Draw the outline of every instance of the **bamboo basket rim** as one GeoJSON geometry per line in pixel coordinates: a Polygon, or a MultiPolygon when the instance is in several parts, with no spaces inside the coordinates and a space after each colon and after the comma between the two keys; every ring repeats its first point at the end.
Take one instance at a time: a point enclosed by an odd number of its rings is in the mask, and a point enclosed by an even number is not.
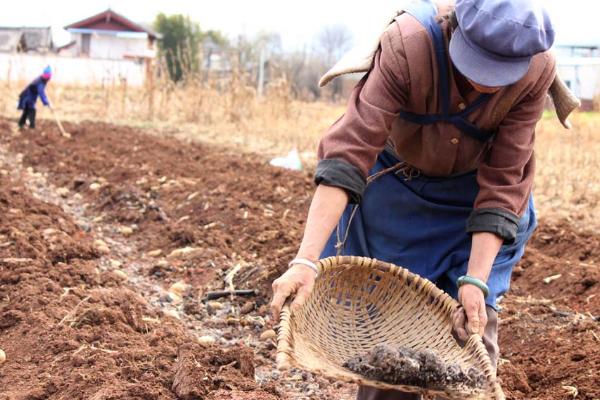
{"type": "MultiPolygon", "coordinates": [[[[418,393],[425,396],[439,396],[449,399],[483,399],[504,400],[505,396],[498,382],[487,351],[481,337],[477,334],[472,335],[460,351],[473,358],[481,369],[486,379],[486,388],[479,390],[459,390],[450,387],[443,390],[425,389],[417,386],[397,385],[371,380],[352,372],[342,374],[327,368],[317,368],[305,365],[302,361],[302,355],[295,352],[295,339],[303,334],[295,329],[294,318],[295,316],[287,303],[282,309],[278,330],[276,358],[278,369],[284,371],[293,367],[310,371],[331,379],[383,389],[390,389],[418,393]]],[[[374,269],[409,284],[416,295],[430,299],[431,303],[443,317],[444,323],[451,325],[451,314],[460,304],[430,281],[399,266],[372,258],[353,256],[335,256],[320,260],[316,263],[318,270],[318,279],[324,279],[328,272],[334,272],[354,268],[367,268],[374,269]]]]}

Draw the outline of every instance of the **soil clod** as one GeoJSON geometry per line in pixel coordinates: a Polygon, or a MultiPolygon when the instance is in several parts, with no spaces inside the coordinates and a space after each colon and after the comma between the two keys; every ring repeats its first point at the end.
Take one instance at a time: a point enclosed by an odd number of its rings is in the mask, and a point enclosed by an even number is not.
{"type": "Polygon", "coordinates": [[[472,388],[482,388],[485,384],[485,378],[482,372],[474,368],[470,368],[466,371],[457,363],[446,364],[436,353],[430,350],[419,351],[402,347],[395,347],[385,344],[376,345],[368,354],[356,356],[347,361],[343,366],[370,379],[393,384],[415,386],[430,389],[443,389],[449,386],[466,386],[472,388]]]}

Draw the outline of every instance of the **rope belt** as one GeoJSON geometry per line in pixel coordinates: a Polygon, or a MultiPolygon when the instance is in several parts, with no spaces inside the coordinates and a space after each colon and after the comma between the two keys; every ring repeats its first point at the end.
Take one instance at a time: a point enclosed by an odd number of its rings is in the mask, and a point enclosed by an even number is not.
{"type": "MultiPolygon", "coordinates": [[[[417,168],[410,165],[404,161],[401,161],[396,164],[380,171],[367,177],[367,186],[377,179],[389,173],[393,173],[396,175],[403,173],[404,179],[408,181],[421,175],[421,171],[417,168]]],[[[344,233],[343,238],[341,238],[340,224],[337,225],[336,230],[336,244],[335,246],[338,256],[340,255],[343,247],[347,240],[351,224],[359,207],[359,204],[354,204],[347,226],[344,233]]]]}
{"type": "Polygon", "coordinates": [[[421,175],[421,171],[417,168],[410,165],[404,161],[401,161],[391,167],[382,170],[372,175],[367,178],[367,185],[378,178],[388,173],[393,172],[397,175],[400,173],[402,173],[406,181],[417,177],[421,175]]]}

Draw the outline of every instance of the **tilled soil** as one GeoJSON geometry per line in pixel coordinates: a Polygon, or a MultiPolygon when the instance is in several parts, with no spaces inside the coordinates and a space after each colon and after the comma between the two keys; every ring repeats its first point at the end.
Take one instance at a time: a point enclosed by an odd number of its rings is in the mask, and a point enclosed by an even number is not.
{"type": "MultiPolygon", "coordinates": [[[[0,213],[0,346],[8,356],[0,368],[0,399],[193,399],[352,398],[355,389],[297,371],[283,377],[272,367],[275,343],[271,335],[258,336],[269,328],[268,305],[271,282],[295,253],[313,187],[309,174],[272,169],[260,156],[240,153],[230,149],[181,142],[165,137],[151,136],[125,127],[96,123],[66,124],[72,139],[61,138],[54,126],[42,120],[37,131],[16,132],[9,120],[0,120],[0,213]],[[201,301],[208,290],[255,289],[258,295],[247,298],[226,298],[207,303],[201,301]]],[[[547,225],[542,223],[514,277],[512,291],[502,302],[500,341],[502,356],[499,374],[509,399],[556,399],[567,398],[600,399],[597,381],[600,368],[599,287],[600,236],[595,233],[576,232],[566,223],[547,225]]]]}
{"type": "Polygon", "coordinates": [[[240,356],[253,351],[245,347],[227,350],[212,346],[199,347],[195,353],[202,356],[194,366],[175,361],[178,354],[191,339],[179,321],[167,317],[153,308],[115,273],[98,268],[98,253],[90,236],[83,232],[59,207],[34,199],[23,186],[5,176],[0,176],[0,295],[0,347],[6,352],[7,360],[0,368],[0,399],[175,399],[177,391],[170,390],[175,365],[179,375],[193,373],[197,370],[209,371],[206,379],[197,380],[195,390],[208,396],[223,388],[244,391],[249,399],[276,399],[276,392],[273,388],[260,390],[254,380],[253,358],[242,360],[240,356]]]}

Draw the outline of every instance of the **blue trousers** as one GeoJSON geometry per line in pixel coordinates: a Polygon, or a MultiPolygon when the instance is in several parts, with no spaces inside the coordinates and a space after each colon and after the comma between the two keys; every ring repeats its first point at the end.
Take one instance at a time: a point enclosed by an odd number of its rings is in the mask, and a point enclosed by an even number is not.
{"type": "MultiPolygon", "coordinates": [[[[355,206],[349,206],[340,219],[337,231],[332,234],[321,257],[326,257],[338,254],[336,243],[347,234],[347,238],[339,249],[339,255],[354,255],[374,258],[401,266],[431,281],[456,299],[458,291],[456,281],[459,276],[466,274],[471,247],[471,237],[466,231],[466,223],[479,190],[475,171],[447,178],[436,178],[423,175],[406,180],[403,174],[388,173],[372,181],[367,187],[360,205],[351,222],[350,217],[355,206]]],[[[519,223],[517,236],[514,243],[502,246],[494,262],[488,282],[490,291],[485,303],[497,310],[497,299],[509,289],[511,273],[514,266],[523,255],[526,243],[536,227],[536,217],[532,197],[519,223]]],[[[379,156],[371,174],[397,164],[400,160],[385,150],[379,156]]]]}

